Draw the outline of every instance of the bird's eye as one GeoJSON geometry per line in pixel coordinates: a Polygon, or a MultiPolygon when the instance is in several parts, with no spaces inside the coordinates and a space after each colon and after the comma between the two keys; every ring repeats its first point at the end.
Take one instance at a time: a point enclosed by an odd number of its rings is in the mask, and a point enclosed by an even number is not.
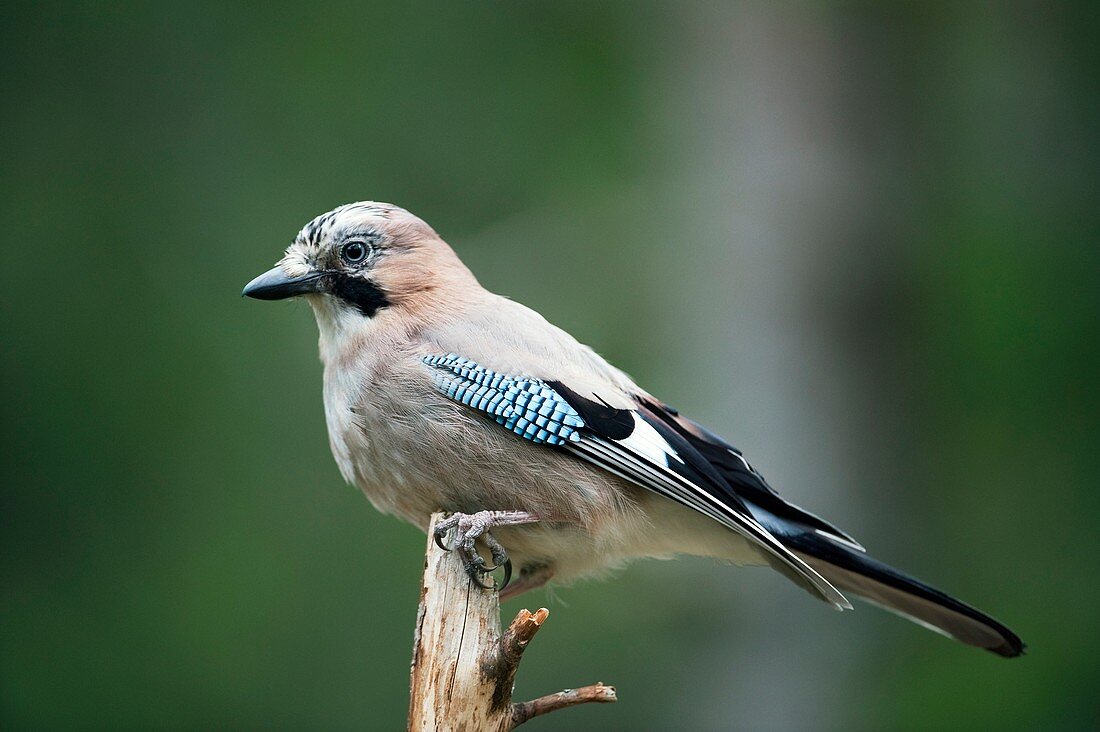
{"type": "Polygon", "coordinates": [[[363,242],[353,240],[344,244],[341,250],[341,256],[346,263],[355,264],[362,262],[366,258],[368,251],[367,247],[363,242]]]}

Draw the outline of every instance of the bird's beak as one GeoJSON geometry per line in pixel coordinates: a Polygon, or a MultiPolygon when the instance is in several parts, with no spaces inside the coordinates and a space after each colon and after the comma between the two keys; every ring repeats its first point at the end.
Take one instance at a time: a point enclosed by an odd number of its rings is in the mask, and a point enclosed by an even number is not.
{"type": "Polygon", "coordinates": [[[241,295],[263,300],[277,300],[320,291],[322,273],[316,272],[311,272],[299,277],[291,277],[285,274],[281,267],[277,266],[272,269],[260,275],[247,284],[243,290],[241,295]]]}

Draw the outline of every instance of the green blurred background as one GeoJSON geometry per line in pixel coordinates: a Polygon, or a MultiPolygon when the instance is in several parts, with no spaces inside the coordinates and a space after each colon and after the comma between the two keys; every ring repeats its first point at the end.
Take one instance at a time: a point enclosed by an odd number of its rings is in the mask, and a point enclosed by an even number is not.
{"type": "Polygon", "coordinates": [[[2,589],[0,721],[4,729],[399,729],[406,711],[408,666],[424,539],[342,484],[326,445],[314,322],[307,305],[242,301],[239,288],[274,262],[304,222],[338,204],[363,198],[396,202],[430,221],[490,288],[526,302],[591,344],[664,399],[731,438],[788,497],[847,528],[879,555],[992,612],[1030,643],[1028,656],[1011,662],[952,643],[866,606],[837,615],[770,573],[694,561],[638,563],[605,583],[586,582],[508,602],[505,613],[546,604],[554,614],[519,675],[517,698],[602,679],[620,688],[618,706],[573,709],[530,723],[530,729],[1083,729],[1100,723],[1097,555],[1100,550],[1100,227],[1097,5],[1038,4],[140,3],[6,4],[2,28],[2,315],[2,589]]]}

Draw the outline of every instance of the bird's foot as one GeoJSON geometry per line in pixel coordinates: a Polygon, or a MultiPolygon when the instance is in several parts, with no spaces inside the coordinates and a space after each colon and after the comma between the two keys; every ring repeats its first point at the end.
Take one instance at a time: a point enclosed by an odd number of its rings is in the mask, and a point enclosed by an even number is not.
{"type": "Polygon", "coordinates": [[[509,583],[512,572],[512,564],[505,549],[488,530],[494,527],[505,526],[536,522],[540,519],[534,515],[523,511],[482,511],[472,514],[454,513],[436,524],[433,538],[441,549],[450,550],[443,542],[444,536],[454,528],[453,550],[457,551],[467,573],[475,584],[485,589],[497,589],[495,585],[485,585],[480,578],[500,567],[504,567],[504,579],[499,589],[503,590],[509,583]],[[488,548],[495,566],[489,567],[475,548],[475,544],[479,537],[488,548]]]}

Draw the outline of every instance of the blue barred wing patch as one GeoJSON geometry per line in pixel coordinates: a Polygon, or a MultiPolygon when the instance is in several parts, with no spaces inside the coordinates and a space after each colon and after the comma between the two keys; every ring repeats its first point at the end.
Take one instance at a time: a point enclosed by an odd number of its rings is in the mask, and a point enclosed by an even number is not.
{"type": "Polygon", "coordinates": [[[450,398],[492,417],[495,421],[516,434],[535,443],[557,445],[580,441],[580,430],[585,424],[579,413],[555,390],[539,379],[503,374],[481,366],[475,362],[452,353],[440,356],[424,356],[421,361],[433,369],[432,376],[436,388],[450,398]]]}

